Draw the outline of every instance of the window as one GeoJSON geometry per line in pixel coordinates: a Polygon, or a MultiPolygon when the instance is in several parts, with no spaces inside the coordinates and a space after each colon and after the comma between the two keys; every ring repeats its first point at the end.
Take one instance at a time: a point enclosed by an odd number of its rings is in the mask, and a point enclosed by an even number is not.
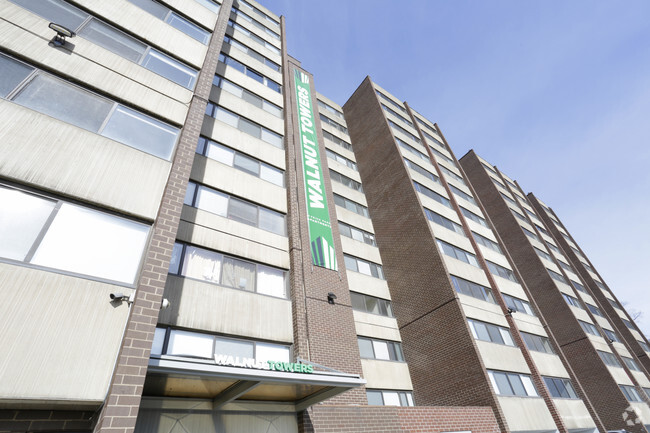
{"type": "Polygon", "coordinates": [[[548,272],[552,279],[565,284],[568,284],[565,278],[560,274],[549,269],[547,269],[548,272]]]}
{"type": "Polygon", "coordinates": [[[435,223],[459,234],[465,236],[463,228],[458,224],[449,219],[430,210],[426,208],[423,209],[428,220],[435,222],[435,223]]]}
{"type": "Polygon", "coordinates": [[[376,243],[374,234],[370,233],[347,224],[339,221],[339,230],[342,235],[367,244],[369,245],[376,246],[376,243]]]}
{"type": "Polygon", "coordinates": [[[601,317],[605,317],[604,316],[602,312],[597,306],[587,303],[585,303],[587,307],[592,313],[601,317]]]}
{"type": "Polygon", "coordinates": [[[339,173],[330,169],[329,171],[331,179],[348,187],[356,191],[363,192],[363,189],[361,183],[339,173]]]}
{"type": "Polygon", "coordinates": [[[437,158],[439,158],[448,163],[452,165],[455,165],[455,162],[449,157],[438,150],[430,146],[431,151],[435,154],[437,158]]]}
{"type": "Polygon", "coordinates": [[[570,280],[571,283],[575,289],[584,293],[588,293],[583,285],[572,280],[570,280]]]}
{"type": "Polygon", "coordinates": [[[422,185],[417,182],[413,181],[414,187],[416,191],[421,193],[426,196],[443,205],[447,207],[451,208],[451,204],[449,200],[445,197],[430,189],[422,185]]]}
{"type": "Polygon", "coordinates": [[[380,104],[385,111],[400,119],[402,121],[412,127],[413,127],[413,123],[404,117],[382,103],[383,104],[380,104]]]}
{"type": "Polygon", "coordinates": [[[258,15],[259,17],[263,18],[265,22],[270,23],[275,26],[279,28],[280,23],[274,18],[266,14],[260,10],[244,0],[237,0],[238,7],[244,7],[258,15]]]}
{"type": "MultiPolygon", "coordinates": [[[[207,31],[174,12],[165,6],[152,0],[128,0],[133,4],[160,19],[173,27],[205,45],[207,45],[210,38],[210,32],[207,31]]],[[[215,5],[218,13],[219,6],[215,4],[215,5]]]]}
{"type": "MultiPolygon", "coordinates": [[[[504,184],[499,180],[494,177],[490,176],[490,180],[498,187],[505,189],[506,188],[504,184]]],[[[485,167],[489,167],[487,165],[483,164],[485,167]]],[[[494,175],[495,174],[497,173],[493,171],[494,175]]]]}
{"type": "Polygon", "coordinates": [[[463,178],[459,175],[454,172],[443,165],[439,165],[441,171],[447,176],[464,185],[466,185],[466,184],[463,178]]]}
{"type": "Polygon", "coordinates": [[[476,202],[472,196],[468,194],[451,184],[449,184],[450,189],[452,193],[469,202],[475,205],[476,205],[476,202]]]}
{"type": "Polygon", "coordinates": [[[493,167],[486,163],[482,161],[481,162],[481,163],[486,169],[494,174],[497,174],[496,170],[493,167]]]}
{"type": "Polygon", "coordinates": [[[606,328],[603,328],[603,331],[606,337],[613,342],[619,342],[620,344],[621,340],[620,339],[615,332],[606,328]]]}
{"type": "Polygon", "coordinates": [[[488,375],[495,390],[497,395],[510,396],[524,396],[537,397],[538,395],[531,379],[530,375],[525,374],[505,372],[492,370],[487,370],[488,375]]]}
{"type": "Polygon", "coordinates": [[[563,256],[562,252],[560,251],[558,247],[551,243],[546,241],[546,244],[551,250],[560,255],[563,256]]]}
{"type": "MultiPolygon", "coordinates": [[[[524,206],[521,207],[524,209],[524,210],[529,216],[533,221],[537,221],[538,219],[537,215],[535,213],[524,206]]],[[[535,224],[538,228],[540,227],[536,222],[535,224]]],[[[546,234],[548,235],[547,231],[546,234]]]]}
{"type": "Polygon", "coordinates": [[[271,89],[279,93],[282,93],[282,89],[281,85],[263,75],[238,61],[231,57],[223,53],[219,54],[219,61],[235,69],[258,82],[265,85],[271,89]]]}
{"type": "Polygon", "coordinates": [[[539,237],[534,233],[522,226],[521,227],[523,231],[528,237],[537,241],[540,241],[539,237]]]}
{"type": "Polygon", "coordinates": [[[623,356],[621,356],[621,357],[623,361],[630,370],[638,371],[640,372],[641,370],[637,363],[631,358],[623,356]]]}
{"type": "MultiPolygon", "coordinates": [[[[49,116],[101,135],[155,156],[169,160],[176,142],[179,132],[177,128],[90,92],[10,58],[0,54],[0,70],[4,71],[0,76],[0,95],[14,102],[49,116]]],[[[39,1],[32,4],[41,4],[39,1]]]]}
{"type": "Polygon", "coordinates": [[[214,85],[222,89],[267,112],[279,118],[283,118],[283,109],[279,106],[270,102],[263,98],[247,90],[236,84],[217,75],[214,76],[213,83],[214,85]]]}
{"type": "Polygon", "coordinates": [[[280,49],[271,43],[265,40],[259,36],[229,19],[228,26],[229,26],[244,34],[260,45],[270,50],[275,54],[280,55],[281,53],[280,49]]]}
{"type": "Polygon", "coordinates": [[[628,401],[633,402],[643,402],[643,400],[639,393],[634,386],[624,385],[619,385],[620,388],[623,393],[628,401]]]}
{"type": "Polygon", "coordinates": [[[335,204],[353,212],[366,217],[369,217],[368,211],[367,207],[364,206],[346,198],[333,193],[335,204]]]}
{"type": "Polygon", "coordinates": [[[543,378],[546,385],[552,397],[557,398],[579,399],[569,379],[563,378],[548,377],[544,376],[543,378]]]}
{"type": "Polygon", "coordinates": [[[560,267],[566,271],[574,273],[576,272],[567,264],[563,262],[565,261],[559,260],[558,259],[558,263],[560,267]]]}
{"type": "Polygon", "coordinates": [[[191,182],[189,182],[184,204],[240,222],[283,236],[286,236],[286,227],[284,215],[275,211],[229,195],[208,187],[191,182]]]}
{"type": "Polygon", "coordinates": [[[280,35],[274,31],[270,29],[260,22],[254,19],[240,10],[233,8],[232,7],[231,12],[254,25],[256,27],[263,31],[267,34],[280,41],[280,35]]]}
{"type": "Polygon", "coordinates": [[[419,117],[415,116],[415,118],[418,124],[427,129],[431,132],[437,134],[438,134],[438,131],[434,128],[436,127],[431,126],[427,123],[420,119],[419,117]]]}
{"type": "Polygon", "coordinates": [[[376,94],[381,98],[389,103],[394,107],[398,109],[403,113],[407,113],[406,109],[400,104],[396,102],[391,98],[385,95],[381,92],[377,90],[376,89],[376,94]]]}
{"type": "Polygon", "coordinates": [[[433,181],[433,182],[440,183],[439,180],[438,176],[430,172],[424,168],[416,164],[405,158],[404,157],[404,161],[407,167],[427,178],[433,181]]]}
{"type": "Polygon", "coordinates": [[[245,53],[254,59],[275,71],[279,73],[281,69],[280,65],[272,61],[266,57],[254,50],[227,35],[224,38],[224,42],[225,42],[245,53]]]}
{"type": "Polygon", "coordinates": [[[528,223],[528,221],[525,216],[520,213],[517,211],[511,208],[510,209],[510,210],[515,217],[520,220],[524,222],[528,223]]]}
{"type": "Polygon", "coordinates": [[[568,305],[573,306],[577,308],[584,309],[582,305],[578,299],[574,297],[564,293],[562,293],[562,295],[568,305]]]}
{"type": "Polygon", "coordinates": [[[514,199],[509,196],[505,193],[501,191],[499,191],[500,194],[504,199],[512,204],[517,205],[517,204],[514,199]]]}
{"type": "Polygon", "coordinates": [[[196,70],[161,52],[156,50],[137,39],[103,22],[83,11],[61,0],[34,1],[24,0],[10,0],[20,6],[48,20],[67,27],[78,35],[128,60],[136,63],[172,81],[189,89],[193,89],[198,74],[196,70]]]}
{"type": "Polygon", "coordinates": [[[400,126],[395,123],[392,120],[388,119],[387,120],[388,123],[392,129],[401,133],[408,137],[412,140],[417,143],[420,143],[420,139],[400,126]]]}
{"type": "Polygon", "coordinates": [[[644,351],[650,353],[650,346],[648,346],[648,344],[643,341],[637,341],[644,351]]]}
{"type": "MultiPolygon", "coordinates": [[[[422,133],[428,141],[442,148],[443,149],[445,149],[445,146],[437,139],[425,131],[423,130],[421,130],[422,133]]],[[[453,160],[452,163],[453,165],[453,160]]]]}
{"type": "Polygon", "coordinates": [[[630,321],[626,319],[622,319],[621,317],[621,319],[625,325],[627,327],[632,330],[634,330],[636,329],[633,323],[630,321]]]}
{"type": "Polygon", "coordinates": [[[224,164],[255,176],[261,179],[282,187],[284,186],[284,173],[283,171],[265,163],[206,138],[200,136],[197,148],[197,153],[224,164]]]}
{"type": "Polygon", "coordinates": [[[590,323],[579,320],[578,321],[580,325],[586,333],[592,335],[601,337],[601,335],[596,326],[590,323]]]}
{"type": "Polygon", "coordinates": [[[462,207],[460,207],[461,213],[467,218],[487,228],[488,228],[488,225],[485,219],[462,207]]]}
{"type": "Polygon", "coordinates": [[[217,3],[211,0],[193,0],[200,4],[212,11],[218,14],[220,9],[220,5],[217,3]]]}
{"type": "MultiPolygon", "coordinates": [[[[538,256],[552,263],[553,263],[553,260],[549,254],[541,250],[536,247],[533,247],[538,256]]],[[[551,272],[550,270],[549,273],[551,272]]]]}
{"type": "Polygon", "coordinates": [[[414,402],[412,392],[408,391],[398,391],[376,390],[366,389],[367,395],[368,405],[383,406],[414,406],[414,402]]]}
{"type": "Polygon", "coordinates": [[[428,162],[431,164],[429,157],[429,156],[412,146],[408,144],[402,140],[396,137],[395,138],[395,142],[403,149],[409,152],[414,155],[419,157],[419,158],[428,162]]]}
{"type": "Polygon", "coordinates": [[[451,280],[457,292],[482,300],[497,304],[493,294],[491,289],[470,281],[451,275],[451,280]]]}
{"type": "Polygon", "coordinates": [[[352,147],[351,144],[333,135],[327,131],[323,130],[322,130],[324,138],[348,150],[352,151],[352,147]]]}
{"type": "Polygon", "coordinates": [[[347,269],[353,271],[357,272],[377,278],[384,279],[383,273],[382,266],[371,262],[348,255],[344,255],[345,265],[347,269]]]}
{"type": "Polygon", "coordinates": [[[513,340],[509,329],[503,327],[488,323],[471,319],[468,319],[470,329],[475,339],[510,346],[516,346],[513,340]]]}
{"type": "Polygon", "coordinates": [[[518,281],[513,271],[495,263],[486,260],[488,268],[492,274],[509,280],[513,282],[517,283],[518,281]]]}
{"type": "Polygon", "coordinates": [[[398,361],[403,362],[404,358],[401,346],[401,343],[392,341],[380,340],[362,337],[358,337],[358,342],[361,358],[368,359],[398,361]]]}
{"type": "Polygon", "coordinates": [[[356,171],[359,171],[355,162],[330,150],[331,149],[326,149],[326,153],[327,157],[340,163],[356,171]]]}
{"type": "Polygon", "coordinates": [[[282,298],[287,298],[285,280],[286,272],[283,270],[234,258],[209,250],[181,243],[176,243],[173,250],[169,273],[216,284],[236,289],[282,298]]]}
{"type": "Polygon", "coordinates": [[[602,290],[607,292],[608,290],[603,283],[599,282],[601,281],[594,280],[594,281],[598,287],[602,290]]]}
{"type": "Polygon", "coordinates": [[[519,312],[533,316],[536,316],[529,302],[506,294],[501,294],[507,306],[514,311],[519,312]]]}
{"type": "Polygon", "coordinates": [[[605,364],[612,367],[621,367],[621,365],[616,357],[613,353],[597,350],[597,352],[604,364],[605,364]]]}
{"type": "Polygon", "coordinates": [[[253,362],[256,364],[268,361],[285,362],[290,362],[290,346],[256,341],[223,337],[202,333],[166,328],[156,328],[151,355],[161,355],[213,359],[225,361],[227,357],[238,358],[241,365],[249,365],[253,362]]]}
{"type": "Polygon", "coordinates": [[[149,226],[135,221],[41,195],[26,192],[6,186],[0,185],[0,222],[0,240],[0,256],[11,261],[95,278],[128,285],[134,284],[140,265],[149,234],[149,226]]]}
{"type": "Polygon", "coordinates": [[[539,225],[535,223],[536,224],[534,224],[539,231],[539,232],[544,234],[548,236],[550,236],[550,235],[544,228],[539,225]]]}
{"type": "Polygon", "coordinates": [[[445,242],[438,239],[436,241],[439,247],[444,254],[453,258],[457,259],[466,263],[477,267],[479,266],[477,261],[475,255],[470,253],[455,246],[445,242]]]}
{"type": "Polygon", "coordinates": [[[329,125],[343,133],[347,135],[348,131],[346,127],[331,119],[321,113],[319,113],[320,118],[321,122],[322,122],[329,125]]]}
{"type": "MultiPolygon", "coordinates": [[[[610,303],[612,307],[622,310],[622,308],[618,303],[618,302],[609,298],[607,298],[608,302],[610,303]]],[[[627,327],[631,329],[635,329],[629,321],[626,321],[626,319],[622,319],[625,323],[627,327]],[[628,324],[629,322],[629,326],[628,324]]]]}
{"type": "Polygon", "coordinates": [[[646,394],[647,394],[648,398],[650,398],[650,388],[646,388],[644,387],[643,389],[646,394]]]}
{"type": "Polygon", "coordinates": [[[231,126],[238,129],[243,132],[254,137],[262,140],[278,148],[283,149],[283,136],[253,122],[219,106],[212,102],[208,102],[206,108],[206,115],[210,116],[231,126]]]}
{"type": "Polygon", "coordinates": [[[524,332],[520,332],[521,335],[526,345],[529,350],[534,351],[552,354],[555,353],[553,349],[549,339],[546,337],[528,333],[524,332]]]}
{"type": "Polygon", "coordinates": [[[497,243],[486,237],[475,232],[472,232],[472,234],[477,243],[478,243],[494,251],[502,254],[502,251],[497,243]]]}
{"type": "Polygon", "coordinates": [[[390,317],[394,317],[392,310],[391,302],[387,300],[367,295],[354,292],[350,292],[351,298],[351,305],[353,310],[390,317]]]}
{"type": "Polygon", "coordinates": [[[342,112],[341,112],[337,109],[324,102],[319,99],[317,99],[317,103],[319,108],[324,110],[331,114],[332,114],[339,118],[344,120],[344,116],[342,112]]]}

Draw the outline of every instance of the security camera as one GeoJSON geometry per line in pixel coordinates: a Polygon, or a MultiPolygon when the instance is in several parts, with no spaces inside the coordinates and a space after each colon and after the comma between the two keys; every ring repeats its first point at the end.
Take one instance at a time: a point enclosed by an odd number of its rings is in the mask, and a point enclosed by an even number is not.
{"type": "Polygon", "coordinates": [[[162,302],[161,303],[160,309],[163,310],[169,308],[170,304],[171,305],[167,298],[163,298],[162,302]]]}
{"type": "Polygon", "coordinates": [[[116,292],[118,293],[110,293],[110,299],[113,301],[121,301],[129,297],[127,297],[122,293],[116,292]]]}
{"type": "Polygon", "coordinates": [[[329,304],[333,304],[335,303],[335,299],[337,299],[337,297],[333,292],[329,292],[327,297],[328,301],[329,304]]]}

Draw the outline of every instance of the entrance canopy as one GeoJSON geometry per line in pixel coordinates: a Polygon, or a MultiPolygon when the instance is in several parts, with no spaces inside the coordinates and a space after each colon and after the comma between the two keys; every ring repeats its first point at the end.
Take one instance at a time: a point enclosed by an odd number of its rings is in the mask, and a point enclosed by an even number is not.
{"type": "Polygon", "coordinates": [[[365,380],[356,375],[334,372],[316,371],[312,373],[287,371],[278,371],[222,365],[218,365],[213,361],[162,355],[160,358],[150,358],[143,394],[147,396],[181,397],[190,398],[212,399],[215,410],[234,400],[247,401],[268,401],[294,404],[297,412],[348,390],[365,384],[365,380]]]}

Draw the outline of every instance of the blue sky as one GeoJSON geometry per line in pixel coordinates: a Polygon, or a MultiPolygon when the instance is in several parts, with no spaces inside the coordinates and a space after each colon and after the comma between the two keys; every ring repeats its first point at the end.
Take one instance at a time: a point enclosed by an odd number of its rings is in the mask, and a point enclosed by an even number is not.
{"type": "Polygon", "coordinates": [[[472,149],[519,182],[526,192],[532,191],[554,209],[610,287],[631,312],[643,312],[639,325],[650,336],[650,285],[646,275],[650,264],[650,148],[650,1],[455,1],[417,0],[399,2],[384,0],[259,0],[271,10],[286,17],[288,50],[315,76],[317,90],[342,106],[366,75],[431,120],[438,123],[458,158],[472,149]]]}

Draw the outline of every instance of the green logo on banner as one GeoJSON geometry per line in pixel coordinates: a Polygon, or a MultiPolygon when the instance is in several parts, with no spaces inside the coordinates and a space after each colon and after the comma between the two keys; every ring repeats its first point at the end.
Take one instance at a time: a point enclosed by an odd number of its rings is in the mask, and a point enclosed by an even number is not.
{"type": "Polygon", "coordinates": [[[299,122],[299,130],[307,206],[308,223],[312,257],[312,261],[314,265],[327,268],[333,270],[337,270],[336,258],[322,171],[314,118],[310,88],[309,76],[297,70],[294,70],[299,122]]]}

